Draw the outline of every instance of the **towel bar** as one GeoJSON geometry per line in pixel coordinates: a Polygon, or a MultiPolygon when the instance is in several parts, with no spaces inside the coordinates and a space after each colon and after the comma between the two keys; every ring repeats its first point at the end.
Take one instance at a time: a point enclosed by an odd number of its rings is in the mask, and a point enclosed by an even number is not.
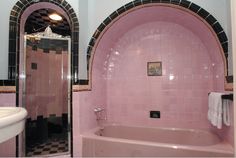
{"type": "Polygon", "coordinates": [[[233,94],[227,94],[220,96],[223,98],[221,99],[226,99],[234,101],[233,100],[233,94]]]}
{"type": "MultiPolygon", "coordinates": [[[[233,101],[233,94],[225,94],[220,97],[223,99],[227,99],[233,101]]],[[[208,95],[210,94],[209,92],[208,95]]]]}

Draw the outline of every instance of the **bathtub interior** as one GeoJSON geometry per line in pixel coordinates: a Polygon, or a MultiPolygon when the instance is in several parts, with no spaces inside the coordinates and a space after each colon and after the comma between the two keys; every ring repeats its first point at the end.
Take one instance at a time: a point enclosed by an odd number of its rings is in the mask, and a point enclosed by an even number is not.
{"type": "MultiPolygon", "coordinates": [[[[211,28],[195,15],[181,9],[163,5],[154,5],[135,9],[117,18],[103,33],[96,45],[92,62],[92,91],[81,94],[81,103],[90,104],[92,108],[98,105],[106,109],[107,122],[129,125],[152,127],[168,127],[194,129],[201,129],[215,133],[222,139],[228,141],[233,147],[233,106],[230,107],[231,115],[231,127],[224,126],[221,130],[212,127],[207,119],[208,101],[208,93],[212,91],[224,91],[224,59],[216,37],[211,28]],[[147,76],[147,62],[154,62],[157,61],[162,62],[162,76],[147,76]],[[160,111],[161,115],[160,119],[154,119],[149,117],[149,112],[153,110],[160,111]],[[88,98],[94,101],[88,103],[88,98]]],[[[85,127],[88,129],[96,124],[96,122],[85,127]]],[[[90,113],[93,117],[88,120],[96,119],[92,111],[90,113]]],[[[89,108],[84,106],[81,111],[89,108]]],[[[86,115],[87,113],[81,114],[86,115]]]]}

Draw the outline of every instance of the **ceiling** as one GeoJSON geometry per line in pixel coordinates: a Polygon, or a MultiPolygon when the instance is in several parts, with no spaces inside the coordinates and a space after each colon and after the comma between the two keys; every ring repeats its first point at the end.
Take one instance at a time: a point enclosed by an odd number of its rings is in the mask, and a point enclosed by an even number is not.
{"type": "MultiPolygon", "coordinates": [[[[69,24],[67,20],[64,16],[61,15],[63,20],[59,21],[51,20],[49,17],[50,14],[55,13],[56,13],[56,11],[51,9],[41,9],[33,12],[27,19],[25,26],[25,33],[26,31],[28,35],[29,34],[37,32],[43,32],[47,26],[51,25],[50,26],[53,32],[64,36],[70,36],[71,34],[71,32],[69,24]]],[[[58,14],[60,15],[59,13],[58,14]]]]}

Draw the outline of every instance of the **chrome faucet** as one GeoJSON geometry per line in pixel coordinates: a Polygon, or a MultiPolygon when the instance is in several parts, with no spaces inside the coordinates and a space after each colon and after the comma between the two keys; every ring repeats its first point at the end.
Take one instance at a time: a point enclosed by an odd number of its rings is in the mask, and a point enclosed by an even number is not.
{"type": "Polygon", "coordinates": [[[96,115],[96,120],[106,120],[107,119],[106,116],[105,109],[104,108],[96,107],[98,108],[94,108],[94,112],[96,115]]]}

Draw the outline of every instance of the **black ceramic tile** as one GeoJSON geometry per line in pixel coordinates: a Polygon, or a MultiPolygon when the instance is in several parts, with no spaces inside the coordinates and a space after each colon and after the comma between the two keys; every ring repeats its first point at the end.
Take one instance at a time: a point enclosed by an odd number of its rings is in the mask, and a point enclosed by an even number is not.
{"type": "Polygon", "coordinates": [[[37,63],[31,63],[31,69],[36,70],[37,70],[37,63]]]}
{"type": "Polygon", "coordinates": [[[74,37],[73,42],[78,42],[79,40],[79,32],[73,32],[73,39],[74,37]]]}
{"type": "Polygon", "coordinates": [[[79,80],[79,85],[88,85],[89,81],[90,80],[79,80]]]}
{"type": "Polygon", "coordinates": [[[170,0],[161,0],[161,3],[170,3],[170,0]]]}
{"type": "Polygon", "coordinates": [[[115,19],[118,15],[118,14],[115,10],[110,16],[111,19],[115,19]]]}
{"type": "Polygon", "coordinates": [[[211,15],[209,15],[206,19],[207,22],[211,25],[213,25],[217,20],[211,15]]]}
{"type": "Polygon", "coordinates": [[[89,43],[89,46],[94,46],[96,41],[96,39],[92,38],[91,39],[89,43]]]}
{"type": "Polygon", "coordinates": [[[191,10],[196,13],[199,11],[200,7],[197,5],[193,3],[192,2],[189,8],[191,10]]]}
{"type": "Polygon", "coordinates": [[[15,80],[4,80],[4,86],[15,86],[15,80]]]}
{"type": "Polygon", "coordinates": [[[10,21],[17,22],[17,18],[13,16],[10,16],[10,21]]]}
{"type": "Polygon", "coordinates": [[[142,0],[135,0],[134,3],[135,6],[138,6],[142,4],[141,1],[142,0]]]}
{"type": "Polygon", "coordinates": [[[78,66],[78,56],[73,56],[73,64],[74,66],[78,66]]]}
{"type": "Polygon", "coordinates": [[[10,66],[16,66],[16,54],[14,53],[9,53],[8,60],[9,67],[10,66]]]}
{"type": "Polygon", "coordinates": [[[98,28],[98,29],[101,33],[106,26],[102,23],[101,23],[98,28]]]}
{"type": "Polygon", "coordinates": [[[134,7],[134,6],[133,2],[131,2],[125,5],[126,10],[128,10],[134,7]]]}
{"type": "Polygon", "coordinates": [[[23,8],[24,6],[19,0],[16,4],[19,8],[23,8]]]}
{"type": "Polygon", "coordinates": [[[118,13],[121,14],[126,11],[125,7],[123,6],[118,9],[117,10],[118,13]]]}
{"type": "Polygon", "coordinates": [[[223,43],[227,41],[228,41],[227,36],[225,33],[226,32],[221,32],[221,33],[217,35],[221,43],[223,43]]]}
{"type": "Polygon", "coordinates": [[[99,37],[100,33],[99,29],[98,31],[97,29],[93,35],[93,38],[97,39],[99,37]]]}
{"type": "Polygon", "coordinates": [[[20,12],[21,9],[19,7],[15,6],[14,6],[12,10],[14,10],[16,12],[20,12]]]}
{"type": "Polygon", "coordinates": [[[9,52],[16,52],[16,40],[14,38],[13,40],[9,40],[9,52]]]}
{"type": "Polygon", "coordinates": [[[143,4],[147,4],[152,2],[152,0],[143,0],[143,4]]]}
{"type": "Polygon", "coordinates": [[[0,80],[0,86],[4,86],[4,80],[0,80]]]}
{"type": "Polygon", "coordinates": [[[152,3],[160,3],[161,0],[152,0],[152,3]]]}
{"type": "Polygon", "coordinates": [[[180,0],[171,0],[171,3],[177,5],[181,4],[180,3],[180,0]]]}
{"type": "Polygon", "coordinates": [[[227,83],[233,83],[233,76],[226,76],[227,83]]]}
{"type": "Polygon", "coordinates": [[[216,22],[213,26],[214,31],[218,34],[219,32],[223,31],[223,29],[219,23],[220,22],[216,22]]]}
{"type": "Polygon", "coordinates": [[[17,17],[19,15],[18,12],[14,11],[10,11],[12,12],[10,13],[12,17],[17,17]]]}
{"type": "Polygon", "coordinates": [[[109,18],[107,18],[102,22],[106,25],[108,25],[111,21],[112,20],[108,17],[109,18]]]}
{"type": "Polygon", "coordinates": [[[180,4],[180,6],[182,6],[186,8],[189,8],[190,4],[190,2],[186,0],[182,0],[180,4]]]}
{"type": "Polygon", "coordinates": [[[201,17],[205,19],[209,14],[205,9],[201,8],[198,13],[198,15],[202,16],[201,17]]]}
{"type": "Polygon", "coordinates": [[[26,0],[20,0],[23,5],[27,5],[28,3],[28,1],[26,0]]]}
{"type": "Polygon", "coordinates": [[[228,52],[228,42],[226,42],[222,44],[222,49],[223,47],[224,52],[228,52]]]}
{"type": "Polygon", "coordinates": [[[93,47],[89,46],[87,49],[87,55],[91,55],[91,52],[93,47]]]}

